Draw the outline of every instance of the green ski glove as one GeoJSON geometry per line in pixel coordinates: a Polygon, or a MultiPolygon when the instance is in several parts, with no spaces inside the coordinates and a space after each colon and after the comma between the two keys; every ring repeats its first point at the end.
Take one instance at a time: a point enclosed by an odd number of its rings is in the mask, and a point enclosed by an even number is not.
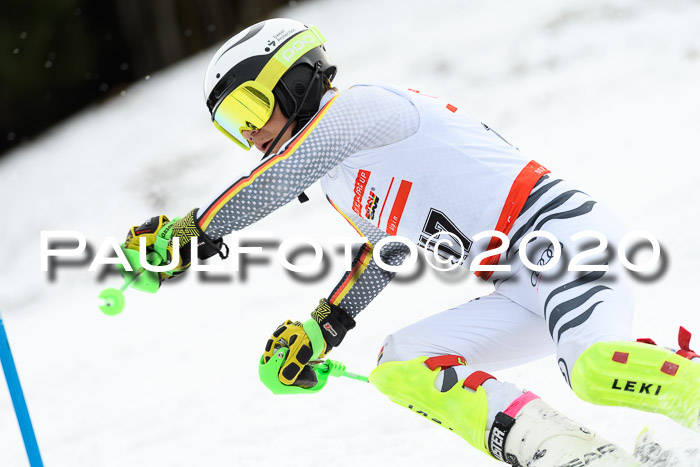
{"type": "Polygon", "coordinates": [[[280,382],[285,385],[306,388],[312,388],[318,383],[317,373],[309,366],[309,362],[326,356],[332,348],[340,344],[348,330],[355,327],[355,320],[341,308],[331,304],[323,298],[317,307],[312,313],[312,318],[304,323],[288,320],[277,328],[268,341],[261,359],[261,365],[268,364],[279,349],[284,348],[289,349],[279,370],[276,383],[280,382]]]}
{"type": "MultiPolygon", "coordinates": [[[[191,264],[191,248],[190,243],[192,237],[198,237],[198,242],[197,250],[199,259],[206,259],[218,253],[224,260],[228,254],[228,249],[221,239],[212,240],[201,230],[196,220],[196,208],[182,218],[177,218],[172,222],[164,215],[153,217],[141,225],[132,227],[129,232],[123,245],[123,249],[139,252],[140,248],[140,238],[146,238],[146,254],[157,255],[157,262],[164,264],[172,263],[173,253],[173,237],[179,237],[178,251],[179,255],[178,264],[174,265],[170,270],[158,273],[159,282],[174,277],[184,272],[191,264]],[[226,253],[222,253],[222,247],[226,247],[226,253]]],[[[131,264],[135,269],[141,265],[131,264]]]]}

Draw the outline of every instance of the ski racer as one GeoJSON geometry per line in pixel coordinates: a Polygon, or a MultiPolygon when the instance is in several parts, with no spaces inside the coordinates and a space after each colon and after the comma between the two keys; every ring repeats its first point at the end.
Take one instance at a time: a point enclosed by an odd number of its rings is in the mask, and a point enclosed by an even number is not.
{"type": "MultiPolygon", "coordinates": [[[[614,245],[626,234],[614,215],[601,203],[526,156],[491,129],[452,104],[418,91],[382,84],[357,84],[341,92],[331,86],[337,69],[325,51],[325,39],[317,29],[289,19],[269,19],[245,29],[225,43],[212,58],[205,76],[205,99],[215,127],[244,150],[254,147],[265,155],[256,169],[224,189],[209,203],[174,222],[162,215],[131,229],[124,247],[138,250],[141,236],[152,249],[158,237],[179,237],[179,263],[163,279],[183,273],[190,264],[190,237],[198,237],[198,257],[225,256],[223,236],[247,227],[296,198],[318,179],[332,206],[366,241],[354,258],[352,266],[304,322],[287,320],[276,329],[265,345],[261,365],[269,365],[279,349],[288,349],[278,374],[279,383],[302,390],[316,386],[316,374],[308,365],[341,344],[361,313],[395,276],[385,266],[400,266],[411,250],[406,243],[391,239],[400,236],[450,262],[468,267],[479,254],[477,275],[494,283],[493,293],[436,314],[387,336],[369,381],[393,401],[422,414],[460,435],[475,448],[510,465],[590,465],[632,465],[633,460],[622,450],[546,405],[537,395],[494,377],[492,372],[554,353],[563,376],[574,392],[585,401],[661,413],[694,430],[700,429],[700,362],[689,346],[690,334],[682,330],[678,352],[631,339],[634,291],[621,263],[594,255],[593,267],[579,271],[560,268],[540,272],[524,266],[522,249],[532,263],[544,267],[560,254],[570,259],[584,249],[577,232],[598,231],[614,245]]],[[[374,310],[397,314],[401,310],[374,310]]]]}

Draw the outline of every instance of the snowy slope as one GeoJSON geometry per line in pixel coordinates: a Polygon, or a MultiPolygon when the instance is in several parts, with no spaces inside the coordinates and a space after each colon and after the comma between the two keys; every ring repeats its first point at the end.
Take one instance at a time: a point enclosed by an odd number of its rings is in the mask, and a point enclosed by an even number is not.
{"type": "MultiPolygon", "coordinates": [[[[120,283],[114,276],[100,283],[86,265],[60,269],[54,283],[39,268],[40,230],[80,230],[96,248],[107,235],[121,239],[129,227],[155,214],[180,215],[207,202],[257,161],[258,155],[242,153],[210,125],[202,97],[202,78],[213,49],[127,88],[124,95],[96,105],[0,160],[0,196],[5,227],[0,255],[0,302],[46,466],[257,466],[281,463],[281,457],[300,451],[287,463],[309,465],[497,465],[456,437],[393,404],[367,384],[336,379],[318,396],[274,397],[257,381],[257,362],[269,333],[285,318],[302,319],[342,274],[341,256],[331,253],[331,272],[308,284],[293,280],[279,266],[252,266],[247,280],[235,275],[221,283],[202,283],[194,275],[153,295],[127,292],[127,308],[121,316],[108,318],[97,311],[96,298],[102,288],[120,283]]],[[[690,0],[475,2],[368,1],[316,0],[279,13],[317,25],[329,41],[329,51],[340,67],[337,86],[382,79],[445,97],[498,130],[526,154],[611,206],[630,229],[651,231],[662,243],[668,266],[660,279],[638,283],[636,333],[673,346],[679,323],[700,334],[700,319],[696,296],[698,282],[697,193],[700,55],[700,3],[690,0]]],[[[383,336],[420,318],[490,291],[469,274],[446,279],[428,271],[419,282],[391,285],[358,320],[358,327],[334,355],[355,372],[370,372],[383,336]]],[[[497,374],[532,390],[573,417],[629,448],[643,425],[658,427],[658,437],[676,446],[700,445],[700,436],[682,431],[660,416],[586,405],[568,390],[553,361],[546,359],[497,374]]],[[[330,209],[316,185],[307,204],[293,203],[262,221],[254,230],[272,230],[281,238],[311,234],[328,246],[328,237],[353,235],[350,227],[330,209]]],[[[27,465],[6,386],[0,383],[0,467],[27,465]]]]}

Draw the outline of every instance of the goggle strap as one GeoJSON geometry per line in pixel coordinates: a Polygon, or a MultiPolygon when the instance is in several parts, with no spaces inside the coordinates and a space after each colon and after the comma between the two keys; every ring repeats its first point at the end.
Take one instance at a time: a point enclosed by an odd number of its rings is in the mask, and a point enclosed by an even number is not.
{"type": "Polygon", "coordinates": [[[315,25],[311,25],[309,29],[314,33],[321,42],[323,44],[325,44],[327,41],[315,25]]]}
{"type": "Polygon", "coordinates": [[[263,85],[268,89],[272,90],[283,74],[292,67],[296,61],[309,51],[326,43],[325,39],[320,32],[315,26],[311,27],[293,36],[284,46],[279,49],[263,68],[255,79],[255,81],[263,85]],[[303,44],[301,48],[294,48],[297,43],[303,44]]]}

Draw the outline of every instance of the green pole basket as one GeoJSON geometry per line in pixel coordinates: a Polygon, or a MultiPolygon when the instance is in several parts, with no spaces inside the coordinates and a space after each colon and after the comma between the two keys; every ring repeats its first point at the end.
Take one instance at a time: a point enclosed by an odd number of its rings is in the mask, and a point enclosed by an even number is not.
{"type": "MultiPolygon", "coordinates": [[[[123,311],[125,304],[124,291],[129,287],[148,293],[155,293],[158,289],[160,285],[160,279],[157,272],[146,270],[141,264],[138,251],[122,247],[121,248],[133,271],[128,271],[120,264],[116,265],[124,281],[123,285],[119,289],[113,288],[103,289],[99,296],[99,307],[102,312],[109,316],[115,316],[123,311]]],[[[149,264],[157,266],[161,264],[163,260],[157,253],[148,253],[147,260],[149,264]]]]}

